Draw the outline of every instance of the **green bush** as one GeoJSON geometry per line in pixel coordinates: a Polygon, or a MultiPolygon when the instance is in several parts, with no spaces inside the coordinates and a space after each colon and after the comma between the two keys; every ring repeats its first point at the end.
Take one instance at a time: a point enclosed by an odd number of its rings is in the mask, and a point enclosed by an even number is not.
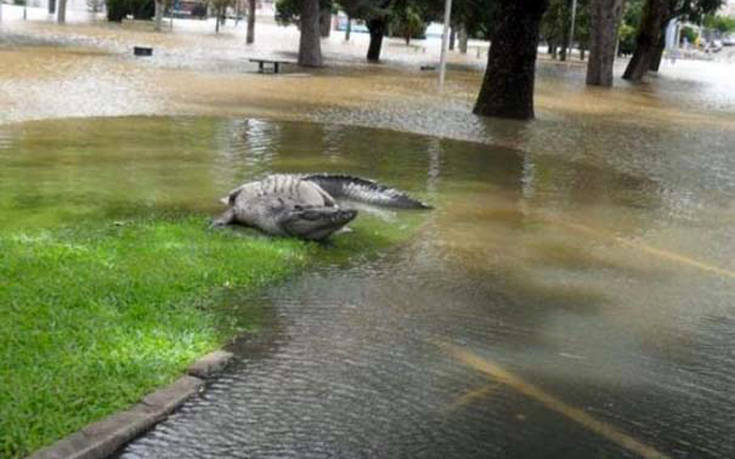
{"type": "Polygon", "coordinates": [[[636,43],[636,30],[631,26],[627,24],[623,23],[619,29],[619,44],[618,53],[621,55],[629,55],[633,53],[635,49],[636,43]]]}
{"type": "Polygon", "coordinates": [[[120,22],[124,19],[128,12],[128,0],[106,0],[107,13],[107,17],[108,21],[115,22],[120,22]]]}
{"type": "Polygon", "coordinates": [[[681,42],[684,42],[685,38],[690,44],[694,44],[698,36],[698,34],[693,28],[686,26],[684,26],[681,30],[681,42]]]}

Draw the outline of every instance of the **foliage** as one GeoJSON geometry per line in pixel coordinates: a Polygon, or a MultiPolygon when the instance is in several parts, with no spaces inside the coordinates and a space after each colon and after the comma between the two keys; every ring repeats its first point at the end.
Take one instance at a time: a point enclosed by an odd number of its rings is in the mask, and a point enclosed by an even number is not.
{"type": "Polygon", "coordinates": [[[197,3],[197,4],[193,6],[190,13],[191,17],[201,19],[206,18],[207,14],[207,8],[206,4],[202,3],[197,3]]]}
{"type": "Polygon", "coordinates": [[[716,30],[723,34],[735,31],[735,17],[730,17],[712,14],[709,14],[704,17],[703,24],[707,28],[716,30]]]}
{"type": "Polygon", "coordinates": [[[275,19],[278,24],[284,26],[292,24],[298,24],[298,21],[300,13],[300,6],[301,4],[299,0],[276,0],[275,7],[275,19]]]}
{"type": "Polygon", "coordinates": [[[418,5],[414,2],[402,1],[393,6],[391,10],[390,23],[390,29],[393,35],[404,37],[408,45],[410,38],[423,38],[427,25],[424,20],[418,5]]]}
{"type": "Polygon", "coordinates": [[[635,49],[636,43],[636,28],[624,22],[620,26],[618,32],[618,38],[619,42],[618,53],[621,55],[629,55],[633,53],[635,49]]]}
{"type": "MultiPolygon", "coordinates": [[[[284,26],[292,24],[299,25],[299,17],[301,13],[301,0],[276,0],[275,19],[278,24],[284,26]]],[[[331,0],[320,0],[320,11],[323,13],[327,11],[332,12],[334,5],[331,0]]]]}
{"type": "Polygon", "coordinates": [[[681,28],[680,36],[682,37],[680,39],[683,44],[685,40],[689,43],[694,44],[697,38],[699,35],[697,31],[691,27],[685,26],[681,28]]]}
{"type": "Polygon", "coordinates": [[[666,18],[666,22],[671,19],[676,18],[681,18],[696,23],[700,23],[706,15],[713,14],[724,4],[725,0],[670,0],[668,15],[666,18]]]}
{"type": "Polygon", "coordinates": [[[108,21],[115,22],[121,22],[129,13],[136,19],[149,20],[155,15],[155,5],[154,0],[106,0],[107,12],[108,21]]]}

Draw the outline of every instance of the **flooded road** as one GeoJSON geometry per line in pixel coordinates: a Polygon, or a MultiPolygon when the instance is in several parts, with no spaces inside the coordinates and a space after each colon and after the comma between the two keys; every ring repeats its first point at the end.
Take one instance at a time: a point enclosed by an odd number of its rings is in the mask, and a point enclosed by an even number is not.
{"type": "MultiPolygon", "coordinates": [[[[51,224],[65,223],[107,205],[179,206],[206,213],[216,210],[212,199],[233,183],[273,171],[341,171],[370,177],[411,191],[435,205],[415,239],[375,260],[357,260],[348,267],[326,267],[252,298],[274,308],[273,330],[238,350],[238,362],[203,395],[120,453],[124,457],[311,457],[416,456],[437,457],[612,456],[735,457],[735,246],[731,229],[735,221],[735,89],[722,63],[666,62],[661,76],[637,88],[621,82],[609,92],[584,88],[582,66],[540,62],[536,120],[529,123],[481,119],[469,114],[481,77],[473,58],[456,56],[447,93],[436,94],[434,77],[407,65],[346,67],[358,55],[331,39],[326,51],[336,65],[316,72],[263,77],[233,58],[184,60],[182,43],[231,49],[233,57],[242,37],[197,35],[197,44],[172,34],[159,39],[173,51],[144,63],[120,54],[140,33],[122,30],[62,30],[32,24],[39,36],[58,34],[72,44],[29,54],[26,45],[0,49],[1,59],[15,59],[15,65],[0,68],[0,106],[13,108],[0,114],[1,208],[23,227],[51,217],[51,224]],[[66,115],[85,116],[191,114],[187,117],[135,117],[8,123],[66,115]],[[109,193],[94,194],[123,167],[132,172],[109,193]],[[55,193],[66,197],[61,212],[50,204],[55,193]],[[97,80],[110,91],[90,92],[97,80]],[[66,91],[52,97],[61,80],[66,91]]],[[[395,224],[406,216],[388,212],[385,224],[395,224]]]]}

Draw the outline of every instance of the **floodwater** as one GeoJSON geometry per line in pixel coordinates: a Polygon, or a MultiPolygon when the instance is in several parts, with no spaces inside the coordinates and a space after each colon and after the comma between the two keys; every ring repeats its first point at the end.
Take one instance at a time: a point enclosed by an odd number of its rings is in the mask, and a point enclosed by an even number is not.
{"type": "MultiPolygon", "coordinates": [[[[371,177],[407,190],[436,205],[410,242],[375,259],[311,272],[253,298],[274,308],[273,330],[236,348],[238,362],[196,399],[120,453],[124,457],[506,457],[735,456],[735,246],[731,229],[735,221],[735,87],[724,64],[695,62],[664,63],[662,75],[637,88],[618,81],[612,90],[585,89],[581,65],[541,62],[538,73],[537,120],[529,123],[480,119],[469,112],[480,81],[479,60],[455,56],[446,92],[436,94],[434,77],[405,64],[374,67],[355,64],[357,54],[333,38],[327,46],[330,69],[265,77],[234,58],[241,36],[155,35],[115,28],[56,28],[36,23],[13,30],[16,45],[0,49],[1,58],[14,64],[0,68],[0,118],[0,206],[7,230],[34,224],[67,224],[75,218],[170,206],[216,213],[215,198],[238,181],[276,171],[338,171],[371,177]],[[140,37],[158,41],[167,52],[148,61],[138,61],[120,52],[140,37]],[[27,42],[28,32],[66,42],[62,48],[27,42]],[[206,59],[205,48],[220,49],[224,60],[206,59]],[[185,48],[194,46],[196,59],[186,60],[185,48]],[[81,119],[26,121],[72,115],[81,119]]],[[[399,224],[404,214],[387,212],[384,224],[399,224]]]]}

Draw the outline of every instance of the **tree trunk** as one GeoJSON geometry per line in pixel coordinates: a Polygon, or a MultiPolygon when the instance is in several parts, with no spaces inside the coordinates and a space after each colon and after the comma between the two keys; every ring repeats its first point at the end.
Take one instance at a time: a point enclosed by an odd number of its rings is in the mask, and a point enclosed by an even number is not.
{"type": "Polygon", "coordinates": [[[580,54],[580,60],[584,61],[585,60],[586,48],[585,49],[584,45],[580,45],[580,50],[579,48],[580,54]]]}
{"type": "Polygon", "coordinates": [[[549,39],[547,43],[548,44],[547,49],[547,53],[553,58],[551,59],[556,59],[557,55],[557,46],[556,42],[550,39],[549,39]]]}
{"type": "Polygon", "coordinates": [[[54,0],[49,0],[48,5],[48,14],[52,15],[56,13],[56,1],[54,0]]]}
{"type": "Polygon", "coordinates": [[[320,30],[319,25],[320,13],[319,0],[304,0],[301,2],[300,29],[300,38],[298,64],[302,66],[311,67],[322,67],[322,59],[320,43],[320,30]]]}
{"type": "Polygon", "coordinates": [[[559,61],[566,61],[567,56],[570,45],[569,39],[570,39],[571,18],[572,0],[565,0],[565,5],[562,16],[561,46],[559,52],[559,61]]]}
{"type": "Polygon", "coordinates": [[[459,41],[459,49],[461,54],[467,54],[468,44],[468,36],[466,24],[462,23],[459,27],[458,35],[459,41]]]}
{"type": "Polygon", "coordinates": [[[451,26],[450,29],[449,40],[448,49],[450,50],[454,50],[455,46],[456,36],[456,30],[455,26],[451,26]]]}
{"type": "Polygon", "coordinates": [[[322,38],[326,38],[330,36],[331,26],[331,10],[325,9],[326,10],[321,10],[320,15],[319,21],[320,31],[320,35],[322,38]]]}
{"type": "Polygon", "coordinates": [[[477,115],[519,119],[530,119],[534,117],[533,100],[535,66],[541,18],[548,5],[548,0],[504,0],[498,4],[498,22],[492,37],[488,60],[482,86],[473,112],[477,115]]]}
{"type": "Polygon", "coordinates": [[[251,44],[254,42],[256,13],[255,14],[256,4],[256,0],[248,0],[247,28],[246,35],[246,44],[251,44]]]}
{"type": "Polygon", "coordinates": [[[162,23],[163,13],[164,7],[163,0],[157,0],[154,2],[155,6],[155,28],[154,26],[155,31],[160,32],[162,29],[162,23]]]}
{"type": "Polygon", "coordinates": [[[347,22],[345,32],[345,41],[349,42],[348,41],[350,40],[351,28],[351,19],[353,19],[349,16],[347,16],[347,22]]]}
{"type": "Polygon", "coordinates": [[[371,62],[377,62],[379,61],[385,28],[385,18],[379,17],[367,21],[367,25],[370,35],[370,40],[367,55],[367,60],[371,62]]]}
{"type": "Polygon", "coordinates": [[[665,13],[667,8],[667,0],[646,0],[636,40],[636,47],[633,55],[623,75],[623,78],[635,82],[640,82],[650,68],[660,36],[665,13]]]}
{"type": "Polygon", "coordinates": [[[613,67],[618,39],[617,33],[623,10],[624,0],[593,0],[590,6],[590,36],[589,40],[590,50],[586,80],[587,85],[594,85],[610,87],[613,83],[613,67]]]}
{"type": "Polygon", "coordinates": [[[658,72],[663,55],[664,50],[666,46],[666,32],[668,21],[663,24],[660,35],[659,40],[656,46],[649,68],[650,71],[658,72]]]}
{"type": "Polygon", "coordinates": [[[60,25],[65,23],[66,9],[66,1],[68,0],[59,0],[58,5],[57,21],[60,25]]]}

